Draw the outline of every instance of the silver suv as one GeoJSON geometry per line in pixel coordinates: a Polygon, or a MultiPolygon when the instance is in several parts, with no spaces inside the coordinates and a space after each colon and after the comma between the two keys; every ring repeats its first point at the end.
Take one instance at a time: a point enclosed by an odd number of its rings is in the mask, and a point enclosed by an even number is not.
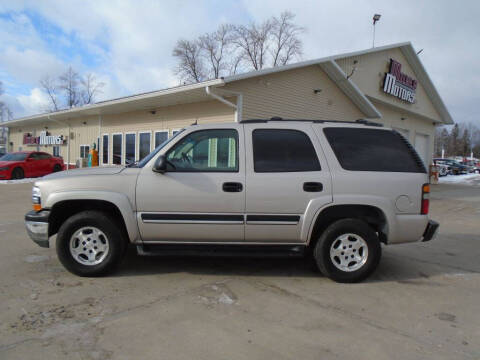
{"type": "Polygon", "coordinates": [[[129,242],[135,244],[140,255],[274,256],[303,256],[313,262],[323,274],[339,282],[355,282],[366,278],[378,265],[381,254],[381,243],[390,244],[432,240],[439,224],[428,219],[429,191],[428,178],[423,163],[408,141],[395,131],[364,121],[353,123],[322,121],[283,120],[274,118],[270,120],[248,120],[241,123],[194,125],[183,130],[157,148],[140,162],[124,167],[104,167],[67,171],[46,176],[34,184],[32,197],[34,209],[25,216],[27,232],[39,246],[48,247],[50,237],[56,234],[56,251],[61,262],[70,271],[81,276],[99,276],[112,270],[120,263],[129,242]]]}

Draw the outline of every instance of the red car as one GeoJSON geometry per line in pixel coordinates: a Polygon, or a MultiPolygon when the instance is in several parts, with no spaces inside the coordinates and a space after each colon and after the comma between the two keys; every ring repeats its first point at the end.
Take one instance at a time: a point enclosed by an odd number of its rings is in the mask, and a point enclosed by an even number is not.
{"type": "Polygon", "coordinates": [[[62,158],[56,157],[44,152],[13,152],[0,157],[0,180],[13,179],[21,179],[25,177],[36,177],[43,176],[50,173],[64,170],[65,166],[62,158]]]}

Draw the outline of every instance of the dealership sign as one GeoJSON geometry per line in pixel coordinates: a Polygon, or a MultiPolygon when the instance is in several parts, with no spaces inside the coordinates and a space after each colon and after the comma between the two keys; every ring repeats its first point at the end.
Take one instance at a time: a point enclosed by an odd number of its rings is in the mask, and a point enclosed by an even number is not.
{"type": "Polygon", "coordinates": [[[28,145],[62,145],[66,143],[66,140],[63,135],[51,135],[46,131],[42,131],[38,137],[34,137],[29,133],[25,133],[23,137],[23,144],[28,145]]]}
{"type": "Polygon", "coordinates": [[[398,62],[393,59],[390,59],[390,67],[389,72],[385,74],[384,82],[383,87],[383,91],[388,94],[392,95],[410,103],[414,103],[415,101],[416,90],[418,81],[401,72],[402,65],[398,62]]]}

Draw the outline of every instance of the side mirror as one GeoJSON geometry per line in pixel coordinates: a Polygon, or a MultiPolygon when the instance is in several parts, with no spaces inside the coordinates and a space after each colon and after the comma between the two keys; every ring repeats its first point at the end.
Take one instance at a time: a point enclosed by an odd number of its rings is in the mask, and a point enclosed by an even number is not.
{"type": "Polygon", "coordinates": [[[167,161],[165,155],[160,155],[156,160],[152,169],[155,172],[162,173],[162,174],[166,172],[167,170],[167,161]]]}

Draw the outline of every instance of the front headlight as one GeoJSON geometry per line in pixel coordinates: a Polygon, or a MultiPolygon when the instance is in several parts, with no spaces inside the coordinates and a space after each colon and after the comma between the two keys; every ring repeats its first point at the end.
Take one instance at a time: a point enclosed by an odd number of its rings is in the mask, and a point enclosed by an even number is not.
{"type": "Polygon", "coordinates": [[[0,171],[4,171],[9,169],[9,167],[7,166],[3,167],[0,167],[0,171]]]}
{"type": "Polygon", "coordinates": [[[32,197],[33,209],[37,211],[41,210],[41,191],[39,187],[34,186],[32,189],[32,197]]]}

